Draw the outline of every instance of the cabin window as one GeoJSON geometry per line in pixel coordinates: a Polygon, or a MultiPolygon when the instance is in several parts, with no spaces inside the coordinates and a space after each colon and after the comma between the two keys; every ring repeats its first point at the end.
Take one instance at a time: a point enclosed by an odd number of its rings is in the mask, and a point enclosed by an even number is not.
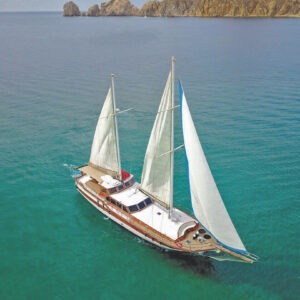
{"type": "Polygon", "coordinates": [[[116,201],[112,199],[111,198],[111,203],[115,205],[116,205],[116,201]]]}
{"type": "Polygon", "coordinates": [[[110,197],[106,197],[106,200],[109,201],[110,201],[110,197]]]}
{"type": "Polygon", "coordinates": [[[145,201],[146,205],[151,205],[149,204],[153,203],[151,199],[149,198],[148,197],[145,201]]]}
{"type": "Polygon", "coordinates": [[[122,209],[126,212],[127,212],[126,206],[125,208],[123,205],[122,209]]]}
{"type": "Polygon", "coordinates": [[[121,186],[118,186],[118,190],[121,191],[124,189],[123,185],[119,185],[121,186]]]}
{"type": "Polygon", "coordinates": [[[135,181],[133,177],[129,182],[132,184],[134,184],[135,181]]]}
{"type": "Polygon", "coordinates": [[[126,187],[130,186],[130,182],[126,182],[125,185],[126,187]]]}
{"type": "Polygon", "coordinates": [[[120,203],[116,202],[116,205],[120,208],[122,208],[122,205],[120,203]]]}
{"type": "Polygon", "coordinates": [[[138,209],[137,205],[133,205],[128,207],[130,211],[130,212],[134,212],[138,211],[138,209]]]}
{"type": "Polygon", "coordinates": [[[143,201],[138,204],[139,209],[143,209],[145,207],[145,203],[143,201]]]}

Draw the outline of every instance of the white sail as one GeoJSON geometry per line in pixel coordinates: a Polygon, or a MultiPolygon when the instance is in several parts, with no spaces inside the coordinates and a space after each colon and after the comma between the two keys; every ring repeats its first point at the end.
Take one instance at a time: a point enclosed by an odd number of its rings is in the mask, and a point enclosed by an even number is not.
{"type": "Polygon", "coordinates": [[[120,177],[120,164],[118,144],[117,127],[116,120],[114,99],[113,90],[113,80],[112,82],[112,86],[109,90],[98,120],[97,126],[96,128],[92,146],[89,164],[92,166],[108,172],[113,176],[120,177]]]}
{"type": "Polygon", "coordinates": [[[191,200],[194,213],[196,217],[199,221],[219,242],[228,247],[241,252],[245,252],[246,250],[229,216],[212,175],[196,131],[184,93],[180,83],[180,92],[182,119],[182,126],[187,162],[188,175],[190,188],[191,200]]]}
{"type": "Polygon", "coordinates": [[[167,80],[158,111],[149,141],[145,156],[140,188],[145,192],[157,200],[166,207],[169,208],[172,206],[173,195],[172,176],[173,136],[173,121],[172,116],[173,112],[172,99],[172,72],[170,72],[167,80]]]}

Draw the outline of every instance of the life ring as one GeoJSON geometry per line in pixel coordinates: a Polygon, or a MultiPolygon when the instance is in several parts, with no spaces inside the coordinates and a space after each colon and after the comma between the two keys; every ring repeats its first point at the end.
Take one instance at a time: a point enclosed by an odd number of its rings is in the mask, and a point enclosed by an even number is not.
{"type": "Polygon", "coordinates": [[[183,245],[179,242],[177,242],[175,243],[178,248],[182,248],[183,245]]]}

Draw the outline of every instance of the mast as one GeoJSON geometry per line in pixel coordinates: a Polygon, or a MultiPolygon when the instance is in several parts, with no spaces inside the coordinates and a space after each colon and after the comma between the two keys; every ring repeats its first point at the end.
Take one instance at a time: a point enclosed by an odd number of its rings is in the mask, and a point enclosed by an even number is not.
{"type": "Polygon", "coordinates": [[[116,148],[118,163],[119,168],[118,173],[118,179],[122,181],[121,166],[120,155],[119,142],[118,129],[118,125],[116,111],[115,93],[114,86],[114,74],[111,74],[111,85],[112,91],[113,109],[113,114],[115,126],[116,145],[116,148]]]}
{"type": "Polygon", "coordinates": [[[175,60],[173,57],[171,61],[171,66],[154,123],[149,140],[144,160],[141,182],[139,189],[151,197],[161,205],[165,207],[168,211],[168,218],[172,219],[173,201],[173,170],[174,134],[174,70],[174,64],[175,60]]]}
{"type": "Polygon", "coordinates": [[[171,62],[171,95],[172,99],[171,112],[171,151],[170,156],[171,154],[170,173],[170,201],[169,216],[170,220],[172,218],[173,202],[173,183],[174,163],[174,87],[175,67],[175,59],[176,58],[172,57],[171,62]]]}

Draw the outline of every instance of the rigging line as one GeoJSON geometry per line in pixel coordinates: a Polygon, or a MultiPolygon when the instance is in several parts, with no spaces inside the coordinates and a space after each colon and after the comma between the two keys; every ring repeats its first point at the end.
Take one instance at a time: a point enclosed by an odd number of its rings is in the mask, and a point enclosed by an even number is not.
{"type": "Polygon", "coordinates": [[[180,107],[180,105],[177,105],[173,107],[168,109],[156,112],[150,111],[141,110],[137,109],[133,109],[136,111],[134,112],[145,114],[152,116],[159,113],[164,112],[180,107]]]}
{"type": "Polygon", "coordinates": [[[127,112],[135,109],[133,108],[128,108],[130,109],[126,109],[122,111],[117,111],[116,114],[121,114],[125,112],[127,112]]]}
{"type": "Polygon", "coordinates": [[[134,110],[139,113],[151,114],[151,115],[155,114],[155,112],[147,111],[136,109],[134,110]]]}
{"type": "Polygon", "coordinates": [[[180,148],[184,147],[184,144],[181,145],[177,147],[172,150],[166,152],[160,155],[155,157],[155,158],[159,158],[165,155],[176,151],[177,150],[182,149],[180,148]]]}
{"type": "Polygon", "coordinates": [[[157,114],[162,112],[166,112],[171,110],[175,110],[173,109],[180,107],[180,105],[177,105],[175,106],[165,110],[159,111],[158,110],[157,114]]]}
{"type": "Polygon", "coordinates": [[[127,112],[133,110],[134,110],[134,108],[130,108],[122,111],[116,111],[115,114],[110,114],[110,115],[98,118],[99,119],[107,119],[108,117],[115,116],[119,114],[121,114],[125,112],[127,112]]]}

